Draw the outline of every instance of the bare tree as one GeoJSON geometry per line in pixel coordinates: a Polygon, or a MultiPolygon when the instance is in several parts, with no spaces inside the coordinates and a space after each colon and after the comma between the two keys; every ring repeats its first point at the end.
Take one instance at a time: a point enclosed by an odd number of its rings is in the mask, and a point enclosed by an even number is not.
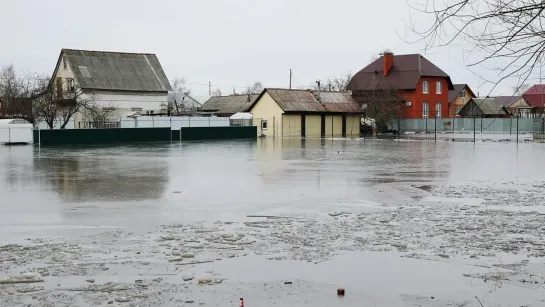
{"type": "Polygon", "coordinates": [[[513,89],[514,94],[519,95],[523,95],[530,87],[530,85],[526,84],[522,84],[519,86],[514,86],[513,89]]]}
{"type": "Polygon", "coordinates": [[[254,84],[247,89],[247,94],[260,94],[263,90],[264,88],[261,82],[259,81],[255,81],[254,84]]]}
{"type": "Polygon", "coordinates": [[[507,79],[513,80],[518,85],[523,85],[528,79],[536,78],[536,73],[541,72],[545,48],[545,13],[545,3],[541,0],[489,0],[485,1],[477,0],[445,0],[439,1],[409,0],[422,2],[410,4],[413,10],[417,12],[419,20],[427,20],[420,15],[429,15],[432,22],[420,29],[412,18],[407,25],[410,31],[418,36],[417,41],[424,41],[427,49],[445,46],[450,46],[461,42],[470,47],[465,53],[468,67],[481,66],[495,71],[494,77],[487,77],[480,75],[484,83],[490,83],[496,86],[507,79]]]}
{"type": "Polygon", "coordinates": [[[33,106],[34,112],[39,120],[44,121],[50,129],[54,129],[55,123],[59,123],[61,129],[64,129],[68,123],[78,112],[97,107],[94,105],[95,95],[90,92],[85,92],[80,89],[73,79],[64,83],[60,77],[52,81],[48,78],[43,78],[39,80],[39,88],[45,89],[33,100],[33,106]]]}
{"type": "Polygon", "coordinates": [[[361,105],[364,116],[366,118],[374,119],[377,130],[382,131],[388,130],[388,126],[396,122],[397,120],[398,129],[400,129],[400,120],[404,118],[404,99],[388,84],[386,80],[382,79],[379,81],[375,81],[365,90],[352,91],[353,98],[361,105]]]}
{"type": "Polygon", "coordinates": [[[190,95],[191,91],[187,86],[185,78],[175,78],[171,85],[173,91],[170,94],[169,92],[167,109],[169,114],[174,115],[179,115],[186,111],[191,111],[192,108],[188,105],[186,101],[186,97],[190,95]]]}
{"type": "Polygon", "coordinates": [[[220,88],[218,88],[212,92],[212,96],[222,96],[222,93],[220,88]]]}
{"type": "MultiPolygon", "coordinates": [[[[339,77],[335,76],[335,77],[328,78],[324,81],[320,81],[320,87],[319,89],[322,91],[346,91],[349,89],[347,88],[349,83],[352,78],[352,74],[349,72],[339,77]]],[[[313,90],[318,90],[318,84],[317,81],[315,85],[314,83],[310,88],[315,89],[313,90]]]]}
{"type": "Polygon", "coordinates": [[[16,72],[14,66],[11,64],[1,69],[0,75],[0,97],[1,109],[0,116],[9,117],[20,117],[32,123],[35,123],[35,114],[33,113],[32,102],[33,99],[40,90],[35,76],[28,74],[23,75],[16,72]]]}
{"type": "Polygon", "coordinates": [[[95,127],[93,128],[102,127],[106,127],[107,123],[114,121],[112,120],[117,114],[117,108],[111,103],[107,106],[100,106],[93,103],[89,103],[82,111],[82,116],[84,120],[84,127],[95,127]]]}

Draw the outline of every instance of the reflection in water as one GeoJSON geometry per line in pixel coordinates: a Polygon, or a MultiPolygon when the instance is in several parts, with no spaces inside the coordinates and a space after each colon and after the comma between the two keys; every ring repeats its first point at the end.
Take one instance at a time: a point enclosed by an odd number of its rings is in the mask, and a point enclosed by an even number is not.
{"type": "Polygon", "coordinates": [[[168,180],[168,165],[163,159],[152,159],[130,155],[131,148],[117,148],[118,153],[114,155],[102,155],[105,149],[97,148],[93,149],[67,150],[61,148],[37,149],[20,147],[6,156],[5,165],[10,166],[5,170],[4,182],[12,189],[33,187],[42,190],[55,191],[61,200],[72,202],[101,201],[131,201],[152,200],[161,198],[168,180]],[[127,155],[123,155],[124,150],[127,155]]]}
{"type": "Polygon", "coordinates": [[[168,179],[168,169],[165,164],[157,161],[143,161],[119,158],[113,159],[87,159],[79,157],[58,158],[48,157],[34,159],[35,170],[45,177],[63,200],[68,201],[136,201],[157,199],[161,197],[168,179]]]}
{"type": "Polygon", "coordinates": [[[293,180],[299,176],[314,176],[319,183],[323,173],[329,180],[338,177],[342,181],[359,181],[366,186],[378,183],[409,182],[429,182],[448,179],[451,169],[451,164],[448,158],[449,154],[449,145],[445,143],[415,142],[369,140],[355,139],[336,139],[266,138],[259,141],[255,151],[256,158],[270,163],[260,164],[261,177],[266,181],[285,180],[293,180]]]}
{"type": "Polygon", "coordinates": [[[49,223],[61,222],[80,224],[95,222],[100,219],[105,225],[117,225],[126,220],[148,223],[152,217],[157,221],[204,220],[212,216],[223,217],[228,215],[277,213],[314,210],[324,212],[343,204],[357,206],[362,200],[395,205],[402,204],[405,188],[480,180],[543,179],[542,171],[534,165],[545,156],[545,147],[534,144],[479,144],[447,142],[340,139],[326,139],[266,138],[255,141],[195,142],[151,144],[127,146],[64,148],[0,147],[0,196],[0,224],[49,223]]]}

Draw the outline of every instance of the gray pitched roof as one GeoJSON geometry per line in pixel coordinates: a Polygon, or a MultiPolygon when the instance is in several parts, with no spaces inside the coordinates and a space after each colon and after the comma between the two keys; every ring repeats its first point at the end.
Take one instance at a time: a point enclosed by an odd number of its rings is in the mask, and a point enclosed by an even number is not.
{"type": "Polygon", "coordinates": [[[207,100],[199,109],[199,111],[204,111],[213,112],[217,114],[234,114],[240,112],[248,112],[250,108],[258,96],[254,94],[255,95],[250,95],[250,98],[248,102],[248,95],[241,95],[219,96],[214,96],[207,100]]]}
{"type": "Polygon", "coordinates": [[[162,68],[157,56],[153,54],[93,51],[62,49],[56,69],[59,69],[61,58],[64,56],[69,64],[75,76],[77,82],[82,89],[105,90],[132,91],[157,92],[166,92],[172,90],[169,81],[162,68]]]}
{"type": "Polygon", "coordinates": [[[463,116],[470,116],[493,115],[506,115],[507,113],[504,105],[501,104],[502,102],[493,98],[472,98],[462,109],[459,114],[463,116]]]}

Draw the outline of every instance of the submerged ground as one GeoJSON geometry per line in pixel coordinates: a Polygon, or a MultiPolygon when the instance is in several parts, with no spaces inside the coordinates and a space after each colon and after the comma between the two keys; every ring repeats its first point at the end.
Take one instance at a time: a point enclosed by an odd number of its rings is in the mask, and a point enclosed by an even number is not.
{"type": "Polygon", "coordinates": [[[545,306],[545,148],[543,144],[496,142],[469,142],[397,140],[264,140],[256,141],[160,144],[113,147],[0,147],[0,306],[236,306],[241,296],[249,306],[482,306],[545,306]],[[338,287],[347,289],[343,299],[335,295],[338,287]]]}

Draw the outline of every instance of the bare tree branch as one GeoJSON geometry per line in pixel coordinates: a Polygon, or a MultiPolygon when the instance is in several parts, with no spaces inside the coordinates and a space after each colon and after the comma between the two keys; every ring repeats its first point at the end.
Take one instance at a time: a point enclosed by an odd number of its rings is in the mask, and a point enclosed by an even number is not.
{"type": "Polygon", "coordinates": [[[427,50],[461,43],[467,46],[471,46],[465,53],[468,67],[483,67],[495,72],[494,77],[479,76],[487,83],[492,84],[494,89],[499,83],[509,80],[515,80],[517,88],[528,80],[537,79],[537,72],[541,80],[541,71],[545,48],[545,37],[544,18],[545,2],[541,0],[429,0],[425,2],[416,2],[417,0],[407,0],[413,12],[416,12],[420,19],[432,21],[431,23],[419,28],[411,17],[406,26],[411,33],[416,34],[416,39],[405,39],[410,42],[424,42],[427,50]]]}

